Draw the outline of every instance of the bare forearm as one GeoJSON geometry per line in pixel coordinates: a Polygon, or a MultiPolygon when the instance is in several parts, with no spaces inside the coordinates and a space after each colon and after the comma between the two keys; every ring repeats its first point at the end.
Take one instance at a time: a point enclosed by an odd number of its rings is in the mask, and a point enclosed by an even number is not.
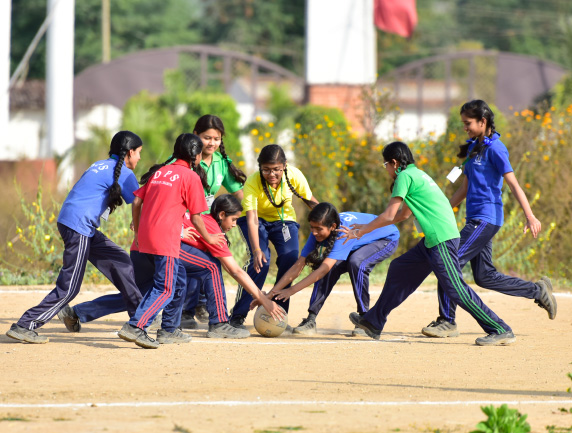
{"type": "Polygon", "coordinates": [[[326,267],[321,266],[315,270],[306,277],[299,282],[292,286],[290,289],[293,293],[296,293],[315,283],[320,280],[328,273],[330,269],[326,267]]]}
{"type": "Polygon", "coordinates": [[[203,220],[200,215],[201,214],[194,214],[192,215],[191,216],[191,221],[196,229],[203,238],[204,239],[208,239],[209,235],[203,220]]]}
{"type": "Polygon", "coordinates": [[[282,277],[275,285],[272,290],[276,292],[283,289],[288,285],[292,283],[300,274],[305,264],[305,258],[301,257],[282,277]]]}

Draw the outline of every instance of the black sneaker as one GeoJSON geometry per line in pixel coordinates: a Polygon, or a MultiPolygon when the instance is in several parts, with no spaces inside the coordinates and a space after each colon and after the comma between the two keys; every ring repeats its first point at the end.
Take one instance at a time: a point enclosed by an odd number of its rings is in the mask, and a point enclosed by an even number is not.
{"type": "Polygon", "coordinates": [[[81,329],[81,325],[78,317],[75,312],[73,308],[66,304],[57,314],[58,318],[63,322],[69,332],[73,332],[78,333],[81,329]]]}
{"type": "Polygon", "coordinates": [[[22,327],[14,323],[11,327],[6,333],[8,337],[24,342],[36,344],[43,344],[48,342],[50,340],[44,336],[40,336],[37,332],[22,327]]]}
{"type": "Polygon", "coordinates": [[[292,330],[293,334],[311,335],[315,335],[317,332],[317,327],[315,319],[315,315],[310,314],[307,318],[303,319],[299,325],[292,330]]]}
{"type": "Polygon", "coordinates": [[[475,341],[476,344],[482,346],[508,345],[513,344],[516,340],[516,338],[511,330],[500,334],[493,333],[488,335],[484,337],[477,338],[475,341]]]}
{"type": "Polygon", "coordinates": [[[135,342],[144,331],[141,329],[126,322],[118,333],[118,336],[124,340],[130,342],[135,342]]]}
{"type": "Polygon", "coordinates": [[[209,329],[207,333],[207,338],[218,338],[241,339],[250,337],[250,332],[246,329],[237,328],[232,326],[227,322],[223,322],[215,324],[209,324],[209,329]]]}
{"type": "Polygon", "coordinates": [[[207,323],[209,320],[209,314],[207,310],[206,305],[202,304],[199,304],[195,309],[195,317],[202,323],[207,323]]]}
{"type": "Polygon", "coordinates": [[[453,324],[441,317],[437,317],[436,321],[432,321],[427,327],[422,328],[422,334],[431,337],[437,338],[456,337],[460,335],[456,324],[453,324]]]}
{"type": "Polygon", "coordinates": [[[161,344],[172,344],[189,343],[192,339],[191,335],[186,334],[182,332],[180,328],[175,329],[172,333],[162,328],[157,331],[157,342],[161,344]]]}
{"type": "Polygon", "coordinates": [[[182,315],[181,320],[180,327],[184,329],[196,329],[198,328],[198,324],[193,315],[187,312],[183,312],[182,315]]]}
{"type": "Polygon", "coordinates": [[[360,316],[358,312],[352,312],[349,316],[351,322],[355,325],[364,330],[367,335],[372,338],[378,340],[380,339],[381,331],[377,329],[367,321],[360,316]]]}
{"type": "Polygon", "coordinates": [[[137,346],[148,349],[156,349],[160,346],[159,342],[150,337],[145,331],[141,330],[141,334],[138,337],[134,342],[137,346]]]}
{"type": "Polygon", "coordinates": [[[245,325],[244,324],[246,317],[247,316],[243,316],[237,315],[239,316],[232,316],[230,319],[229,324],[234,327],[237,328],[246,330],[247,329],[245,325]]]}
{"type": "Polygon", "coordinates": [[[552,292],[552,285],[550,279],[544,275],[539,281],[535,283],[540,290],[539,298],[534,302],[547,311],[550,320],[554,320],[556,316],[557,312],[557,303],[555,298],[552,292]]]}

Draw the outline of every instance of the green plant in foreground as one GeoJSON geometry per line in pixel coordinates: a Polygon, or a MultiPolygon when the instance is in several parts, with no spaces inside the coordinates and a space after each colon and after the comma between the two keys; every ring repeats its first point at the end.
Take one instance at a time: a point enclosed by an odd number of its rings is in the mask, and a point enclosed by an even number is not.
{"type": "Polygon", "coordinates": [[[488,420],[478,423],[476,427],[478,429],[471,432],[472,433],[527,433],[531,430],[530,425],[526,421],[527,415],[522,415],[515,409],[510,409],[505,403],[501,407],[496,408],[492,405],[480,408],[484,414],[488,416],[488,420]]]}

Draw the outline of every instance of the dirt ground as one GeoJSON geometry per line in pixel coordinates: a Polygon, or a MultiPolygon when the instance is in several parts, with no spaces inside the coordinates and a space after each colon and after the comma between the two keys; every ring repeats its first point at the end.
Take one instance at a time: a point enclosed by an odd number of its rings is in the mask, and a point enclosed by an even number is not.
{"type": "MultiPolygon", "coordinates": [[[[119,339],[116,333],[127,318],[125,313],[84,325],[80,334],[70,334],[56,318],[39,331],[51,339],[46,345],[21,344],[4,336],[11,323],[46,294],[47,287],[0,287],[0,432],[247,432],[267,433],[295,431],[314,432],[469,432],[486,416],[479,410],[482,405],[507,403],[527,415],[533,432],[546,432],[546,426],[572,427],[572,413],[559,410],[572,408],[572,394],[566,391],[572,384],[566,373],[572,372],[572,293],[558,289],[558,317],[553,321],[530,300],[513,298],[486,291],[478,291],[486,303],[513,328],[518,341],[510,347],[478,347],[473,340],[484,333],[467,313],[459,310],[458,321],[461,337],[449,339],[432,339],[422,336],[419,330],[438,315],[434,284],[425,285],[392,313],[380,342],[364,337],[351,337],[352,326],[347,315],[356,308],[350,285],[337,286],[318,318],[319,335],[308,337],[287,336],[274,339],[263,338],[250,326],[252,336],[244,341],[206,339],[206,325],[201,323],[190,344],[161,346],[158,350],[145,350],[119,339]]],[[[293,297],[289,318],[295,327],[306,314],[310,289],[293,297]]],[[[72,304],[92,299],[110,288],[85,288],[72,304]]],[[[372,301],[377,300],[381,286],[372,287],[372,301]]],[[[235,287],[229,285],[228,299],[233,300],[235,287]]]]}

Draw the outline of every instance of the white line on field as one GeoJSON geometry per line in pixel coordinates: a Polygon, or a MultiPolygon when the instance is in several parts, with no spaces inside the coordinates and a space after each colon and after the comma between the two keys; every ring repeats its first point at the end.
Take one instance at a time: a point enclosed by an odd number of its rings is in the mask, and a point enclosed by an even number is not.
{"type": "Polygon", "coordinates": [[[540,404],[547,405],[561,405],[572,404],[572,400],[513,400],[491,401],[486,400],[468,401],[388,401],[271,401],[257,400],[255,401],[184,401],[162,402],[123,402],[107,403],[103,402],[95,403],[51,403],[41,404],[0,403],[0,409],[29,408],[37,409],[42,408],[89,408],[93,407],[102,408],[129,407],[158,407],[181,406],[225,406],[229,407],[244,406],[297,406],[377,406],[381,407],[388,406],[457,406],[480,405],[500,405],[504,404],[513,405],[536,405],[540,404]]]}

